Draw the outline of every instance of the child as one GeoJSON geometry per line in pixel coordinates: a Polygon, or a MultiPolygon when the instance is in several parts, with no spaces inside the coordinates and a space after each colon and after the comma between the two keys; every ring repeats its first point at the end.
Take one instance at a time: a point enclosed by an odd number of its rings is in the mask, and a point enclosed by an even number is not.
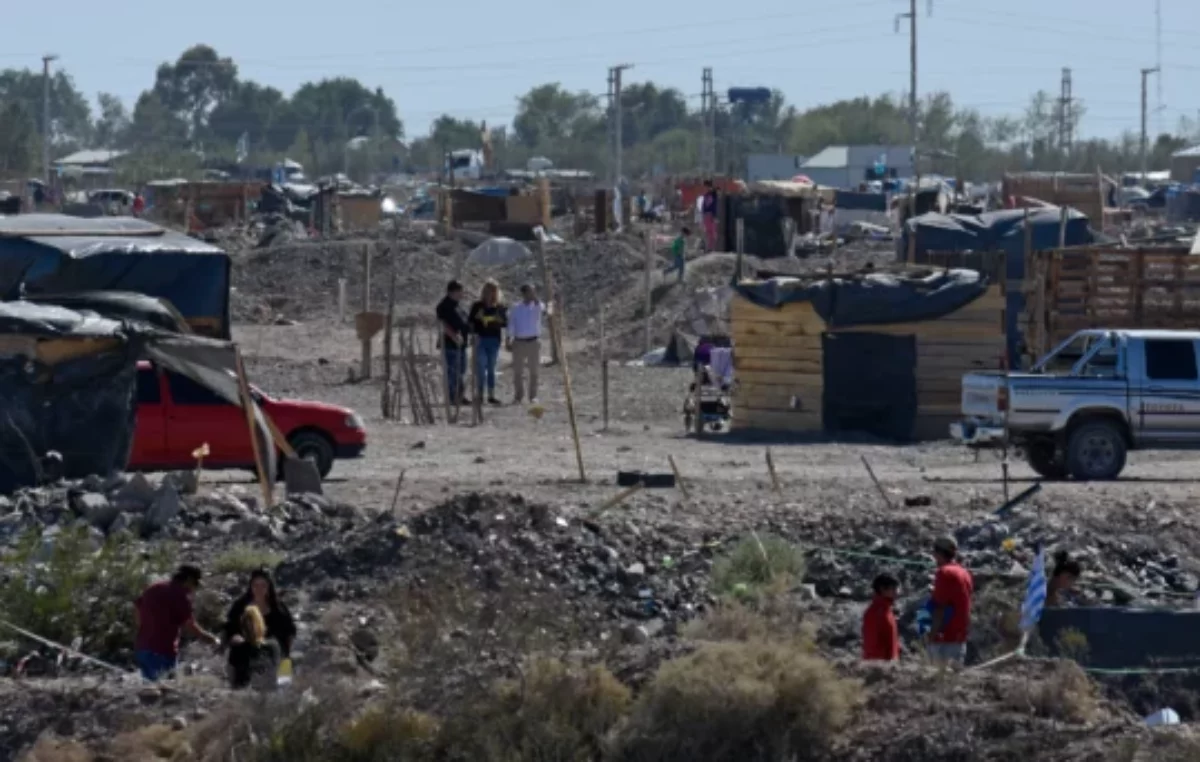
{"type": "Polygon", "coordinates": [[[673,263],[666,273],[669,274],[673,271],[678,270],[678,280],[681,284],[684,278],[686,262],[685,256],[687,243],[687,239],[690,234],[690,229],[686,226],[681,229],[680,234],[675,238],[672,244],[673,263]]]}
{"type": "Polygon", "coordinates": [[[863,659],[892,661],[899,658],[898,626],[892,606],[899,592],[899,581],[890,574],[884,573],[876,577],[873,583],[874,599],[864,613],[862,629],[863,645],[863,659]]]}

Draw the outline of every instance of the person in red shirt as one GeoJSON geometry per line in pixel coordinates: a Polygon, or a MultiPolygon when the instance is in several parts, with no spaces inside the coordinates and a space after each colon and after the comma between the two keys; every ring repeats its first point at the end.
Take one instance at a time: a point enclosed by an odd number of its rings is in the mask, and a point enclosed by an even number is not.
{"type": "Polygon", "coordinates": [[[894,576],[885,573],[876,577],[873,583],[874,599],[864,613],[862,628],[863,646],[863,659],[893,661],[898,659],[900,651],[897,621],[893,609],[893,603],[899,593],[899,582],[894,576]]]}
{"type": "Polygon", "coordinates": [[[151,584],[135,602],[136,624],[135,658],[142,675],[146,680],[155,681],[172,672],[177,665],[181,632],[185,629],[194,636],[214,646],[219,645],[218,638],[204,630],[195,622],[192,598],[201,581],[201,569],[190,565],[181,565],[170,580],[151,584]]]}
{"type": "Polygon", "coordinates": [[[969,631],[973,581],[969,572],[957,562],[958,546],[952,537],[943,537],[935,540],[933,553],[937,566],[931,600],[931,627],[928,638],[927,653],[934,663],[960,665],[965,661],[967,639],[969,631]]]}
{"type": "Polygon", "coordinates": [[[145,200],[141,194],[136,194],[132,204],[132,214],[136,217],[141,217],[145,209],[145,200]]]}

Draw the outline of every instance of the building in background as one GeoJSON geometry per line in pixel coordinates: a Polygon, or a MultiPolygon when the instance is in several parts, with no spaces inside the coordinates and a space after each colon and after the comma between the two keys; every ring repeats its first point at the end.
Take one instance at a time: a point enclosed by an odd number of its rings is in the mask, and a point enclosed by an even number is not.
{"type": "Polygon", "coordinates": [[[786,181],[802,173],[801,167],[806,160],[805,156],[788,154],[749,154],[747,158],[746,177],[747,182],[754,182],[767,180],[786,181]]]}
{"type": "Polygon", "coordinates": [[[856,188],[868,179],[868,174],[882,167],[887,177],[904,178],[913,176],[913,151],[911,146],[860,145],[846,146],[827,146],[827,147],[803,163],[797,173],[805,175],[818,185],[849,189],[856,188]]]}

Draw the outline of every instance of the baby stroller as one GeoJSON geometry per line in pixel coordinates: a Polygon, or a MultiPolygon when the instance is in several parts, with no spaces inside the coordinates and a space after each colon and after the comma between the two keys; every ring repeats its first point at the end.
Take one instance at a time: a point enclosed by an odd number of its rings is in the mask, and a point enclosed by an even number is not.
{"type": "Polygon", "coordinates": [[[693,364],[694,379],[689,386],[689,390],[683,409],[685,431],[695,431],[698,417],[700,429],[717,432],[727,428],[731,419],[730,384],[722,379],[719,371],[714,371],[712,354],[726,353],[717,358],[717,364],[722,367],[726,362],[731,369],[731,350],[727,348],[715,348],[710,344],[702,342],[696,349],[693,364]]]}

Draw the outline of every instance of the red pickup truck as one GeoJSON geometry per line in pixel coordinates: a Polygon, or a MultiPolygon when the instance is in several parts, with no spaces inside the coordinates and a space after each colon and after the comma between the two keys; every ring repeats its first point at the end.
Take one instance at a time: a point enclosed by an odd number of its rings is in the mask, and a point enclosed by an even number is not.
{"type": "MultiPolygon", "coordinates": [[[[207,443],[210,449],[203,466],[215,469],[255,469],[254,458],[245,412],[187,377],[141,362],[138,367],[136,429],[129,467],[133,471],[169,470],[195,468],[193,451],[207,443]]],[[[273,399],[253,387],[251,392],[264,413],[269,416],[300,457],[313,460],[323,478],[329,473],[335,459],[361,458],[366,446],[366,433],[361,419],[353,410],[317,402],[273,399]]]]}

